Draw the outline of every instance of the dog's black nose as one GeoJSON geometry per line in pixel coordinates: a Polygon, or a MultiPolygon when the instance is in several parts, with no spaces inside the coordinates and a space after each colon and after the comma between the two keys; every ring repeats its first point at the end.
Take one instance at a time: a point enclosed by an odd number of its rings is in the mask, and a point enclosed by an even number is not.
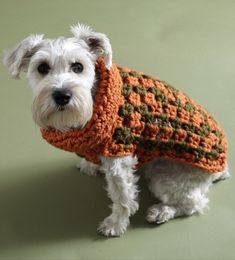
{"type": "Polygon", "coordinates": [[[56,104],[60,106],[64,106],[68,104],[72,96],[71,92],[69,90],[63,89],[58,89],[60,90],[55,90],[52,95],[53,98],[56,104]]]}

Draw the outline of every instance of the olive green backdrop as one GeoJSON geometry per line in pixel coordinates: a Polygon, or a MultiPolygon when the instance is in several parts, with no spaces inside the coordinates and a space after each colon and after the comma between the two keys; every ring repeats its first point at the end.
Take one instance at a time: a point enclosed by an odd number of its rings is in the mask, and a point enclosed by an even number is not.
{"type": "MultiPolygon", "coordinates": [[[[154,201],[147,190],[145,181],[141,180],[140,210],[131,220],[131,225],[125,235],[120,238],[106,239],[96,233],[97,224],[109,213],[107,196],[104,189],[105,183],[102,178],[94,178],[83,175],[75,168],[78,158],[72,154],[55,149],[42,140],[38,129],[33,122],[30,109],[31,105],[31,92],[24,75],[21,80],[11,80],[5,68],[0,63],[0,232],[0,259],[28,260],[114,259],[235,259],[235,182],[234,178],[218,183],[210,189],[210,210],[205,216],[175,219],[166,224],[158,226],[147,224],[144,219],[146,209],[154,201]]],[[[156,75],[183,90],[210,110],[222,125],[227,133],[230,145],[229,154],[229,162],[233,176],[234,165],[235,121],[235,1],[221,0],[153,0],[149,1],[73,0],[42,0],[38,1],[22,0],[0,0],[0,51],[9,48],[31,33],[45,33],[47,37],[56,37],[62,35],[69,35],[69,26],[79,21],[90,25],[96,30],[106,33],[111,39],[115,61],[119,64],[140,70],[152,75],[156,75]]]]}

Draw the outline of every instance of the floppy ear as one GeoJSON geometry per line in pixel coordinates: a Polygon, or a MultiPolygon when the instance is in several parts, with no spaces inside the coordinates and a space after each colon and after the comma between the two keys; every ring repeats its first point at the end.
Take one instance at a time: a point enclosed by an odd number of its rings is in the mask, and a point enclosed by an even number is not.
{"type": "Polygon", "coordinates": [[[112,50],[110,42],[108,38],[105,34],[96,32],[93,32],[91,28],[88,26],[80,24],[73,26],[71,26],[71,31],[72,33],[77,39],[85,41],[85,42],[88,46],[91,52],[95,54],[97,58],[103,55],[105,63],[107,69],[110,69],[112,65],[112,50]]]}
{"type": "Polygon", "coordinates": [[[40,44],[41,43],[43,39],[43,35],[31,35],[18,44],[14,49],[7,51],[5,51],[4,56],[3,62],[6,67],[7,67],[10,73],[13,78],[19,78],[20,73],[22,69],[27,69],[30,59],[35,53],[39,48],[40,44]]]}

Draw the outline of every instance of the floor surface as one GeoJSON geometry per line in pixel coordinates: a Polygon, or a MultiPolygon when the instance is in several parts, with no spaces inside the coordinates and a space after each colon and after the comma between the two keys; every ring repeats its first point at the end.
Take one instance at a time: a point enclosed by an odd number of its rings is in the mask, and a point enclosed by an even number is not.
{"type": "Polygon", "coordinates": [[[224,128],[229,140],[229,162],[233,178],[218,183],[210,189],[210,209],[206,215],[175,219],[166,224],[158,226],[147,224],[144,219],[146,210],[154,201],[147,189],[145,181],[141,179],[140,210],[131,220],[127,233],[120,238],[107,239],[97,234],[96,229],[99,222],[109,214],[109,202],[104,189],[105,183],[102,178],[93,178],[83,175],[75,168],[78,158],[72,154],[55,149],[42,140],[39,130],[34,124],[31,114],[31,91],[23,74],[21,80],[11,80],[4,66],[0,63],[0,109],[1,113],[0,132],[0,260],[85,260],[136,259],[140,260],[157,259],[199,259],[235,259],[235,189],[234,170],[235,118],[233,114],[235,109],[235,1],[223,0],[171,0],[121,1],[101,0],[97,1],[79,0],[0,0],[0,51],[12,47],[31,33],[45,33],[46,37],[56,37],[62,35],[69,35],[69,26],[78,22],[89,24],[96,30],[107,34],[111,40],[116,63],[157,76],[176,86],[205,106],[214,115],[224,128]]]}

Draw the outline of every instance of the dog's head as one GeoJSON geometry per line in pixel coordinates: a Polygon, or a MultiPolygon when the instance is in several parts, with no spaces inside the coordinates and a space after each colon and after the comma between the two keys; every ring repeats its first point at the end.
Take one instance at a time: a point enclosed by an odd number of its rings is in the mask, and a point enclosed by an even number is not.
{"type": "Polygon", "coordinates": [[[33,103],[32,107],[33,117],[35,121],[40,127],[47,128],[54,128],[61,131],[67,131],[73,128],[82,128],[91,119],[93,111],[93,93],[96,85],[97,77],[95,67],[97,59],[102,55],[107,69],[110,69],[112,64],[112,52],[110,42],[106,35],[92,31],[89,27],[83,25],[71,26],[73,37],[69,38],[61,37],[57,39],[44,39],[42,35],[36,35],[30,36],[22,41],[12,50],[6,52],[4,58],[4,63],[8,69],[13,78],[19,78],[20,72],[23,70],[27,71],[27,76],[33,92],[33,103]]]}

